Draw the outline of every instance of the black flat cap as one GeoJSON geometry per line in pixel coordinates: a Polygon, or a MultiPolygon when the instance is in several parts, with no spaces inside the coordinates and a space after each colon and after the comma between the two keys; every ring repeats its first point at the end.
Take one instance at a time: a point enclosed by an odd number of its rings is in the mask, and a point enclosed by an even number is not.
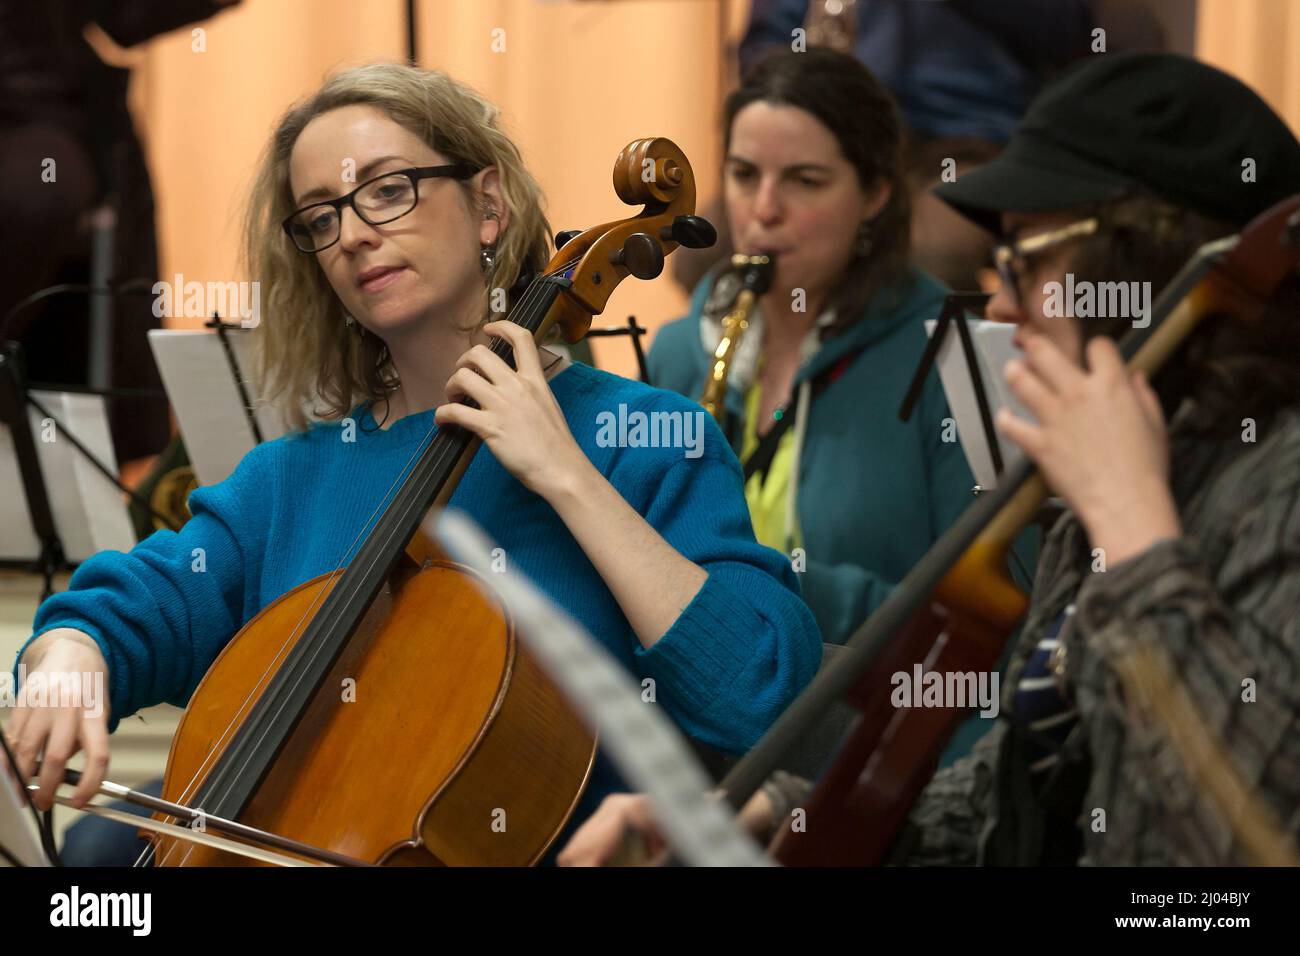
{"type": "Polygon", "coordinates": [[[1057,77],[1034,99],[1004,152],[990,162],[936,188],[935,194],[984,228],[999,233],[1001,212],[1029,212],[1086,207],[1134,194],[1153,195],[1209,216],[1240,225],[1300,189],[1300,144],[1281,118],[1249,87],[1224,72],[1193,59],[1175,54],[1095,54],[1057,77]],[[1253,181],[1246,174],[1247,160],[1254,160],[1253,181]]]}

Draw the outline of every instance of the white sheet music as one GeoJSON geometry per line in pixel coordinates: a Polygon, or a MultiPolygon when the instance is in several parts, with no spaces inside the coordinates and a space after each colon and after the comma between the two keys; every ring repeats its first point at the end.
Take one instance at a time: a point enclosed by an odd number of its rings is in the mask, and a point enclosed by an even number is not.
{"type": "MultiPolygon", "coordinates": [[[[215,332],[204,330],[152,330],[147,334],[167,393],[175,412],[185,445],[200,485],[214,485],[229,476],[243,457],[255,446],[255,439],[223,346],[215,332]]],[[[260,406],[252,379],[251,333],[241,329],[227,332],[250,401],[254,405],[263,440],[270,441],[288,430],[282,416],[270,407],[260,406]]]]}
{"type": "MultiPolygon", "coordinates": [[[[973,386],[957,329],[950,327],[939,350],[937,364],[941,380],[957,425],[958,436],[977,483],[986,490],[996,487],[997,481],[992,457],[981,420],[973,386]]],[[[1019,350],[1011,343],[1017,327],[1013,324],[979,320],[968,320],[977,360],[992,416],[1005,405],[1027,420],[1034,420],[1010,391],[1003,377],[1003,368],[1008,360],[1019,355],[1019,350]]],[[[1005,468],[1021,456],[1019,449],[998,432],[998,445],[1005,468]]],[[[926,322],[927,335],[932,335],[938,322],[930,320],[926,322]]]]}
{"type": "MultiPolygon", "coordinates": [[[[28,405],[28,416],[56,529],[68,562],[79,562],[102,550],[128,550],[137,542],[123,494],[60,433],[59,422],[111,471],[118,472],[102,396],[33,390],[32,395],[55,419],[47,425],[38,409],[28,405]]],[[[0,427],[0,542],[0,560],[35,560],[41,551],[34,531],[10,429],[0,427]]]]}

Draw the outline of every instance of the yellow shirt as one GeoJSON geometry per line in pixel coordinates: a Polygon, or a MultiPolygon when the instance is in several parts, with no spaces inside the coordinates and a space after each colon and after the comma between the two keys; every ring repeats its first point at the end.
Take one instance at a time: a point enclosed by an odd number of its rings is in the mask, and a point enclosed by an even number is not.
{"type": "MultiPolygon", "coordinates": [[[[787,428],[780,440],[764,481],[762,475],[754,474],[746,484],[745,491],[756,539],[763,544],[788,554],[796,547],[802,547],[797,512],[792,523],[793,541],[786,541],[786,517],[792,471],[794,464],[794,428],[787,428]]],[[[761,389],[757,377],[745,396],[744,426],[742,442],[741,461],[746,462],[756,449],[760,441],[756,428],[761,406],[761,389]]]]}

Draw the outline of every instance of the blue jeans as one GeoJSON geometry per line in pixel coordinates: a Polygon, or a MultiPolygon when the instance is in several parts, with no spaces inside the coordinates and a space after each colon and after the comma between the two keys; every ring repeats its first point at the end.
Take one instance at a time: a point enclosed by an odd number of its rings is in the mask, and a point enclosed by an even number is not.
{"type": "MultiPolygon", "coordinates": [[[[87,815],[66,831],[59,857],[66,867],[131,867],[149,842],[139,836],[136,828],[117,821],[87,815]]],[[[124,802],[109,803],[112,808],[143,817],[152,815],[148,809],[124,802]]],[[[161,796],[162,780],[158,779],[140,788],[138,792],[157,797],[161,796]]]]}

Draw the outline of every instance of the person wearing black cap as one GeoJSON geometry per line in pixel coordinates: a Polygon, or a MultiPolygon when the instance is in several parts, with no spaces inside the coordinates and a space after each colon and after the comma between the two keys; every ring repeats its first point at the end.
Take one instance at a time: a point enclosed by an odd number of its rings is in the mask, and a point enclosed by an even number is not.
{"type": "Polygon", "coordinates": [[[964,766],[938,776],[916,808],[897,855],[911,862],[1210,864],[1246,862],[1238,825],[1201,790],[1162,729],[1127,703],[1115,663],[1136,648],[1160,648],[1238,776],[1296,837],[1300,752],[1293,682],[1300,663],[1300,521],[1300,279],[1291,278],[1261,322],[1248,328],[1224,316],[1209,316],[1152,384],[1126,371],[1112,337],[1151,318],[1131,300],[1125,313],[1078,318],[1058,315],[1060,289],[1143,284],[1158,293],[1202,243],[1238,232],[1255,217],[1300,190],[1300,144],[1277,115],[1242,82],[1195,60],[1163,53],[1101,57],[1066,73],[1034,102],[1004,155],[937,191],[939,197],[999,236],[1000,290],[989,303],[988,317],[1016,323],[1023,359],[1007,364],[1006,381],[1037,422],[1000,412],[998,426],[1035,461],[1048,483],[1070,508],[1044,543],[1029,614],[1003,684],[1003,719],[964,766]]]}
{"type": "MultiPolygon", "coordinates": [[[[1065,73],[1037,98],[1002,156],[937,191],[941,199],[997,235],[1002,287],[989,304],[989,317],[1017,323],[1023,358],[1007,364],[1007,382],[1036,421],[1001,412],[998,426],[1035,461],[1048,483],[1069,507],[1044,544],[1029,612],[1003,683],[1001,716],[968,757],[938,773],[923,792],[894,848],[893,861],[906,864],[1101,865],[1225,864],[1257,861],[1242,844],[1243,822],[1204,792],[1159,725],[1127,702],[1115,662],[1138,647],[1160,649],[1234,772],[1274,820],[1251,819],[1292,844],[1300,827],[1300,718],[1294,688],[1300,657],[1300,277],[1289,278],[1260,321],[1247,327],[1224,316],[1207,317],[1152,384],[1125,370],[1112,336],[1147,320],[1150,297],[1134,296],[1118,316],[1056,315],[1062,288],[1147,282],[1157,293],[1202,243],[1236,232],[1278,201],[1300,192],[1300,142],[1252,90],[1216,69],[1174,54],[1100,56],[1065,73]]],[[[619,832],[654,832],[645,807],[624,796],[591,819],[560,858],[562,863],[600,863],[619,832]]],[[[746,808],[745,821],[782,821],[807,798],[810,783],[779,773],[746,808]]]]}

